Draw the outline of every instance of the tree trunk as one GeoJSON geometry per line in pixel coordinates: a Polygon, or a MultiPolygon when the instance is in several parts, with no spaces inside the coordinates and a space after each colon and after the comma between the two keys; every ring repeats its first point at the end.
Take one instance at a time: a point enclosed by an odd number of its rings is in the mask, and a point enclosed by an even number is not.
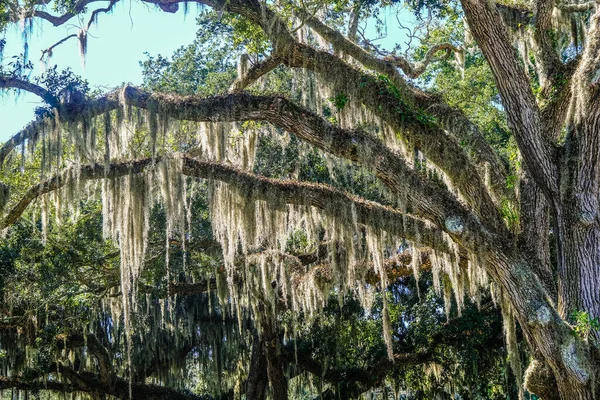
{"type": "Polygon", "coordinates": [[[263,400],[265,397],[265,393],[268,380],[267,377],[267,362],[265,348],[265,342],[258,337],[255,333],[253,341],[249,375],[248,378],[246,390],[246,400],[263,400]]]}
{"type": "Polygon", "coordinates": [[[549,236],[550,232],[550,208],[546,198],[541,190],[526,171],[523,171],[520,181],[520,225],[521,231],[519,235],[519,246],[524,253],[530,255],[535,272],[540,279],[544,287],[552,298],[553,302],[557,302],[557,291],[555,273],[552,268],[551,252],[549,236]]]}
{"type": "Polygon", "coordinates": [[[287,382],[287,378],[285,375],[285,361],[282,355],[281,346],[279,339],[277,335],[273,335],[266,341],[265,346],[267,361],[267,370],[273,398],[275,400],[287,400],[287,392],[288,387],[287,382]]]}

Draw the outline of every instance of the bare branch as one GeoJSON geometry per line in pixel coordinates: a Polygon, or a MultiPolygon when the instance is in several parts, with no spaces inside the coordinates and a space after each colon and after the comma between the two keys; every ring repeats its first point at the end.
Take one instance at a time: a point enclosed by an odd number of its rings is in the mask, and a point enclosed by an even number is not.
{"type": "Polygon", "coordinates": [[[443,50],[458,53],[462,52],[462,49],[458,48],[450,43],[441,43],[434,46],[428,50],[423,60],[417,64],[413,65],[406,58],[393,54],[387,55],[384,59],[391,62],[400,69],[410,78],[414,79],[420,76],[426,69],[429,64],[433,61],[435,61],[434,56],[436,53],[443,50]]]}
{"type": "Polygon", "coordinates": [[[39,60],[43,60],[44,56],[52,57],[51,56],[54,48],[64,43],[70,39],[80,37],[81,33],[82,34],[86,35],[90,28],[93,23],[97,22],[98,15],[101,13],[105,13],[109,12],[112,8],[119,0],[112,0],[108,6],[104,8],[100,8],[93,11],[87,24],[80,34],[72,34],[65,37],[46,49],[42,51],[42,54],[39,60]]]}
{"type": "Polygon", "coordinates": [[[243,90],[258,80],[258,79],[274,69],[281,64],[281,60],[276,57],[269,57],[264,60],[260,61],[256,63],[247,70],[242,76],[238,76],[236,80],[232,85],[230,89],[231,92],[239,92],[243,90]]]}
{"type": "Polygon", "coordinates": [[[0,75],[0,89],[9,88],[20,90],[24,90],[28,92],[32,93],[43,99],[47,103],[52,106],[56,106],[58,103],[58,99],[52,94],[47,90],[40,86],[26,80],[13,77],[9,77],[0,75]]]}
{"type": "Polygon", "coordinates": [[[71,34],[63,38],[49,47],[43,50],[40,59],[42,61],[45,56],[50,57],[51,57],[54,49],[55,48],[60,45],[72,38],[75,38],[79,35],[75,34],[71,34]]]}

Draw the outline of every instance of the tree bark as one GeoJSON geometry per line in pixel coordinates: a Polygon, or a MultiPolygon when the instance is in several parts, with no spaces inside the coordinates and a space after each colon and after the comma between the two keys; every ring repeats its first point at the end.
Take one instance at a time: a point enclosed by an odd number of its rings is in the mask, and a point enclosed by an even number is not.
{"type": "Polygon", "coordinates": [[[267,375],[267,362],[265,348],[265,341],[259,338],[258,334],[255,334],[253,341],[249,373],[246,390],[246,400],[263,400],[265,397],[266,387],[268,382],[267,375]]]}

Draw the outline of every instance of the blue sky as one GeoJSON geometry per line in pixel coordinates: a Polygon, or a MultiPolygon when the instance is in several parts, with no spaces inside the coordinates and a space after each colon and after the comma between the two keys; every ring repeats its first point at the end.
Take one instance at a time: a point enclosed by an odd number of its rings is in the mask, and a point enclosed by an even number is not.
{"type": "MultiPolygon", "coordinates": [[[[87,79],[92,88],[99,87],[105,91],[126,83],[140,84],[142,79],[139,61],[145,59],[144,52],[149,52],[152,56],[160,53],[169,57],[174,50],[193,41],[197,30],[196,19],[200,9],[191,4],[186,16],[182,6],[177,13],[170,14],[136,0],[118,2],[110,14],[100,14],[97,25],[90,29],[88,37],[88,48],[84,68],[81,63],[77,39],[73,38],[56,48],[47,66],[58,65],[59,70],[69,67],[77,74],[87,79]]],[[[33,119],[33,110],[42,104],[41,98],[24,92],[18,95],[11,93],[0,93],[0,142],[4,142],[33,119]]],[[[36,21],[33,33],[29,41],[29,58],[34,64],[33,76],[40,74],[44,67],[40,60],[41,51],[68,35],[79,31],[79,26],[87,24],[88,15],[80,19],[74,18],[62,27],[55,27],[44,21],[36,21]]],[[[6,33],[7,44],[4,53],[6,63],[12,55],[22,53],[23,45],[21,27],[14,27],[6,33]]],[[[378,43],[388,47],[401,40],[405,33],[392,29],[395,21],[389,10],[383,14],[390,27],[387,37],[378,43]]],[[[98,7],[105,7],[107,3],[96,3],[98,7]]],[[[409,13],[404,16],[410,20],[409,13]]]]}

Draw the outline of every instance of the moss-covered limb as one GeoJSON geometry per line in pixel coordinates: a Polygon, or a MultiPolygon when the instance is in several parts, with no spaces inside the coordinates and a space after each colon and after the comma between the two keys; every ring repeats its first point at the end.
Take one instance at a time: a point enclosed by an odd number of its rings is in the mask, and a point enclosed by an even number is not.
{"type": "Polygon", "coordinates": [[[331,383],[336,387],[339,395],[343,398],[355,398],[369,389],[381,384],[381,383],[388,373],[396,367],[401,366],[424,364],[435,360],[435,356],[433,352],[427,351],[423,352],[395,353],[393,361],[383,357],[379,362],[364,368],[355,367],[351,368],[340,369],[333,367],[324,368],[323,363],[316,361],[311,353],[300,351],[295,351],[294,347],[288,345],[286,348],[286,358],[300,370],[306,371],[331,383]]]}
{"type": "Polygon", "coordinates": [[[533,178],[547,195],[556,197],[559,192],[559,174],[557,162],[558,156],[557,150],[544,132],[539,109],[528,78],[515,51],[507,29],[497,9],[491,3],[474,0],[463,0],[461,3],[474,38],[485,56],[491,68],[506,111],[508,123],[514,134],[526,166],[531,173],[533,178]]]}
{"type": "Polygon", "coordinates": [[[23,90],[34,94],[41,98],[46,102],[52,106],[56,106],[58,103],[58,99],[48,91],[42,87],[26,80],[20,79],[19,78],[0,75],[0,89],[11,89],[23,90]]]}
{"type": "Polygon", "coordinates": [[[358,198],[326,185],[315,184],[304,182],[271,179],[255,175],[227,165],[200,161],[192,158],[184,157],[182,170],[183,174],[194,177],[219,181],[232,185],[243,192],[251,194],[252,199],[270,201],[277,198],[281,203],[303,206],[311,206],[329,212],[333,211],[342,215],[351,215],[356,214],[357,223],[386,231],[394,235],[418,242],[433,249],[446,253],[450,251],[442,236],[441,231],[419,219],[378,203],[358,198]]]}
{"type": "Polygon", "coordinates": [[[238,0],[225,3],[226,10],[242,15],[259,24],[271,39],[276,53],[288,66],[311,69],[321,75],[337,92],[347,92],[351,85],[355,86],[352,92],[368,109],[392,127],[394,131],[410,144],[420,149],[430,161],[439,167],[450,179],[452,183],[461,193],[480,219],[488,224],[490,229],[502,230],[503,224],[501,217],[477,171],[460,145],[421,113],[410,108],[404,102],[398,88],[390,87],[386,82],[378,81],[349,65],[337,57],[324,51],[319,51],[298,42],[290,34],[284,21],[270,9],[250,0],[238,0]]]}
{"type": "Polygon", "coordinates": [[[565,12],[584,12],[588,11],[593,10],[597,7],[597,1],[587,1],[589,2],[576,3],[578,2],[569,3],[565,3],[557,4],[556,7],[565,12]]]}
{"type": "Polygon", "coordinates": [[[199,396],[195,395],[190,392],[184,392],[163,386],[148,384],[143,384],[135,383],[131,385],[131,398],[129,395],[129,380],[114,376],[112,380],[105,382],[96,374],[84,372],[79,373],[68,366],[61,365],[58,370],[63,378],[66,378],[73,386],[73,392],[101,393],[108,394],[123,399],[141,400],[145,399],[152,400],[166,399],[175,400],[208,400],[213,398],[209,396],[199,396]]]}
{"type": "MultiPolygon", "coordinates": [[[[387,76],[400,92],[402,99],[405,103],[421,109],[426,113],[434,117],[455,140],[467,149],[468,154],[480,171],[481,175],[491,174],[491,181],[493,185],[490,189],[497,199],[514,197],[514,192],[507,190],[505,184],[508,172],[504,164],[486,141],[483,135],[475,125],[460,111],[451,107],[436,97],[428,94],[410,86],[398,72],[391,60],[379,58],[369,53],[345,37],[339,32],[323,23],[315,17],[307,18],[307,24],[332,44],[335,49],[351,56],[367,68],[387,76]]],[[[435,51],[439,49],[441,45],[429,50],[429,62],[435,51]]],[[[420,71],[428,64],[426,62],[416,69],[420,71]]],[[[407,63],[409,71],[416,68],[407,63]]]]}
{"type": "MultiPolygon", "coordinates": [[[[57,104],[58,120],[61,122],[74,122],[86,118],[90,119],[98,116],[108,111],[116,109],[119,105],[120,90],[116,90],[96,99],[89,99],[81,103],[74,104],[70,103],[62,104],[57,104]]],[[[52,123],[48,118],[38,117],[14,135],[0,147],[0,166],[2,166],[7,157],[14,148],[24,143],[28,140],[36,140],[48,125],[52,123]]]]}
{"type": "Polygon", "coordinates": [[[514,189],[507,185],[510,174],[507,166],[489,144],[480,130],[462,111],[449,106],[438,97],[422,94],[417,100],[419,107],[426,113],[434,117],[437,123],[451,136],[466,149],[469,157],[473,162],[478,172],[488,183],[488,188],[495,204],[500,206],[503,200],[516,201],[516,194],[514,189]]]}
{"type": "MultiPolygon", "coordinates": [[[[132,87],[126,87],[123,91],[124,100],[135,107],[145,108],[154,107],[175,119],[198,121],[225,121],[260,120],[267,121],[295,135],[308,143],[337,156],[360,163],[375,170],[376,174],[393,192],[406,197],[414,213],[430,220],[444,229],[445,223],[449,217],[455,216],[461,220],[466,230],[482,233],[485,231],[480,222],[449,192],[425,180],[407,165],[403,157],[392,150],[381,140],[363,132],[346,130],[331,124],[317,114],[282,97],[266,96],[255,96],[243,93],[211,98],[185,97],[147,93],[132,87]]],[[[444,132],[434,127],[420,125],[411,127],[415,129],[429,129],[431,135],[425,143],[425,137],[420,138],[424,147],[436,147],[436,151],[443,153],[448,157],[447,163],[454,165],[457,159],[462,160],[467,164],[455,165],[457,175],[461,175],[460,187],[470,190],[469,196],[476,204],[479,219],[488,223],[487,230],[506,233],[498,212],[475,170],[468,168],[468,162],[459,155],[453,154],[454,144],[449,148],[444,148],[443,144],[448,142],[449,138],[444,132]]],[[[371,91],[381,89],[376,82],[371,82],[374,86],[371,91]]]]}
{"type": "MultiPolygon", "coordinates": [[[[148,93],[132,87],[127,87],[120,91],[115,91],[101,98],[89,101],[79,107],[81,115],[93,116],[118,107],[120,97],[135,107],[157,109],[174,119],[200,121],[229,121],[264,120],[295,134],[305,141],[337,156],[374,168],[377,175],[392,191],[407,197],[411,207],[416,214],[428,218],[439,226],[444,226],[446,219],[453,215],[459,217],[468,229],[482,231],[479,221],[448,192],[425,180],[409,167],[401,156],[390,149],[380,140],[362,132],[345,130],[331,124],[320,116],[281,97],[267,96],[254,96],[243,93],[211,98],[185,97],[148,93]]],[[[436,151],[447,155],[447,164],[452,164],[460,176],[460,187],[471,190],[468,197],[477,203],[475,208],[480,219],[488,223],[488,229],[497,228],[502,234],[504,227],[499,215],[479,177],[473,178],[478,172],[452,160],[464,160],[461,156],[452,153],[452,148],[445,148],[449,138],[440,130],[425,125],[424,129],[434,130],[428,140],[420,138],[425,148],[436,147],[436,151]]],[[[40,120],[32,122],[28,127],[11,138],[0,150],[0,163],[12,149],[26,140],[35,138],[46,122],[40,120]]],[[[72,112],[59,113],[61,119],[68,121],[77,118],[72,112]]],[[[377,83],[372,81],[372,92],[377,90],[377,83]]],[[[420,126],[412,126],[418,130],[420,126]]]]}
{"type": "Polygon", "coordinates": [[[73,332],[66,334],[61,334],[57,336],[55,343],[58,349],[66,349],[82,347],[86,347],[88,352],[94,356],[97,360],[100,372],[100,379],[105,383],[109,381],[112,375],[113,371],[112,357],[106,348],[102,344],[95,335],[90,333],[83,335],[77,332],[73,332]]]}
{"type": "Polygon", "coordinates": [[[408,104],[415,104],[415,91],[398,71],[393,63],[389,60],[381,59],[369,53],[361,47],[345,37],[341,33],[325,24],[314,16],[301,14],[301,16],[307,25],[317,32],[321,36],[333,45],[335,49],[349,55],[364,66],[387,76],[398,89],[402,95],[404,101],[408,104]]]}
{"type": "MultiPolygon", "coordinates": [[[[446,220],[453,216],[460,219],[466,230],[486,234],[478,219],[447,191],[425,180],[406,164],[402,156],[393,151],[379,139],[360,131],[349,131],[333,125],[313,112],[281,97],[271,96],[254,96],[243,93],[211,98],[187,97],[148,93],[132,87],[127,87],[120,91],[115,91],[101,98],[88,102],[82,106],[86,115],[97,115],[107,109],[116,109],[119,105],[119,97],[123,98],[126,103],[136,107],[159,110],[174,119],[200,121],[231,121],[262,120],[267,121],[296,135],[303,140],[337,156],[355,161],[374,169],[378,177],[394,192],[406,197],[412,210],[415,214],[428,219],[444,228],[446,220]]],[[[11,139],[0,151],[0,157],[25,139],[32,138],[41,127],[41,123],[34,122],[31,127],[21,132],[11,139]]],[[[483,220],[495,220],[493,216],[498,214],[495,210],[483,220]]],[[[4,227],[15,221],[8,215],[4,227]]],[[[494,225],[500,225],[500,232],[503,232],[503,222],[495,221],[494,225]]],[[[441,138],[445,137],[444,132],[438,132],[441,138]]],[[[19,215],[22,210],[16,210],[19,215]]]]}
{"type": "Polygon", "coordinates": [[[281,64],[281,60],[274,56],[272,56],[257,62],[245,71],[238,70],[239,75],[232,85],[230,90],[235,93],[243,90],[274,69],[281,64]]]}
{"type": "MultiPolygon", "coordinates": [[[[12,388],[31,392],[48,391],[62,393],[87,393],[106,394],[123,399],[129,398],[129,382],[121,377],[115,377],[111,380],[103,380],[99,375],[88,373],[79,373],[66,366],[61,366],[53,373],[57,373],[66,381],[59,381],[55,379],[47,379],[0,376],[0,390],[10,389],[12,388]]],[[[212,396],[200,396],[157,385],[133,384],[132,389],[133,399],[149,399],[162,400],[166,399],[179,400],[213,400],[212,396]]]]}
{"type": "Polygon", "coordinates": [[[407,96],[414,95],[414,91],[396,70],[396,68],[400,68],[406,76],[413,79],[419,77],[433,60],[436,53],[443,50],[448,50],[459,53],[460,49],[450,43],[441,43],[434,46],[429,49],[421,62],[414,64],[407,59],[403,57],[391,54],[381,59],[369,53],[362,48],[343,36],[340,32],[329,27],[314,16],[307,15],[306,12],[298,11],[300,17],[313,29],[333,45],[336,50],[344,52],[354,58],[366,67],[387,75],[400,90],[404,89],[408,92],[407,96]]]}
{"type": "Polygon", "coordinates": [[[63,187],[74,180],[73,175],[78,173],[80,178],[84,180],[90,180],[122,176],[132,173],[136,174],[153,165],[156,160],[148,159],[144,159],[127,163],[114,164],[110,166],[105,176],[105,166],[98,164],[83,166],[79,172],[76,168],[69,168],[45,181],[30,187],[23,197],[14,205],[0,221],[0,229],[6,228],[13,224],[22,214],[33,201],[42,195],[54,191],[63,187]]]}
{"type": "MultiPolygon", "coordinates": [[[[252,194],[254,199],[270,201],[274,198],[280,199],[283,203],[314,207],[324,210],[348,211],[346,215],[356,214],[358,223],[387,231],[417,242],[447,254],[450,250],[439,229],[422,220],[381,204],[352,196],[329,186],[302,182],[268,179],[223,164],[200,161],[183,155],[182,174],[193,177],[221,181],[234,186],[238,189],[252,194]]],[[[76,172],[75,168],[70,168],[42,183],[32,186],[0,222],[0,227],[5,228],[14,223],[33,200],[42,195],[58,189],[68,184],[71,175],[76,172]]],[[[98,164],[83,166],[79,172],[79,178],[83,180],[101,179],[140,173],[161,159],[146,158],[131,162],[110,164],[107,171],[105,165],[98,164]]],[[[462,236],[470,236],[465,231],[462,236]]],[[[480,242],[482,238],[472,238],[480,242]]]]}
{"type": "Polygon", "coordinates": [[[390,126],[395,133],[410,146],[419,149],[429,161],[443,171],[450,183],[462,196],[476,215],[492,230],[503,232],[503,223],[499,213],[484,182],[463,148],[428,116],[407,106],[395,90],[384,80],[375,78],[347,64],[335,56],[326,52],[318,51],[306,46],[298,44],[296,48],[303,62],[290,66],[311,68],[338,92],[348,92],[364,105],[372,113],[390,126]]]}
{"type": "Polygon", "coordinates": [[[82,391],[74,385],[53,380],[47,379],[41,380],[37,379],[35,380],[25,379],[21,377],[10,377],[0,376],[0,390],[15,389],[26,391],[34,391],[45,390],[64,393],[70,393],[82,391]]]}

